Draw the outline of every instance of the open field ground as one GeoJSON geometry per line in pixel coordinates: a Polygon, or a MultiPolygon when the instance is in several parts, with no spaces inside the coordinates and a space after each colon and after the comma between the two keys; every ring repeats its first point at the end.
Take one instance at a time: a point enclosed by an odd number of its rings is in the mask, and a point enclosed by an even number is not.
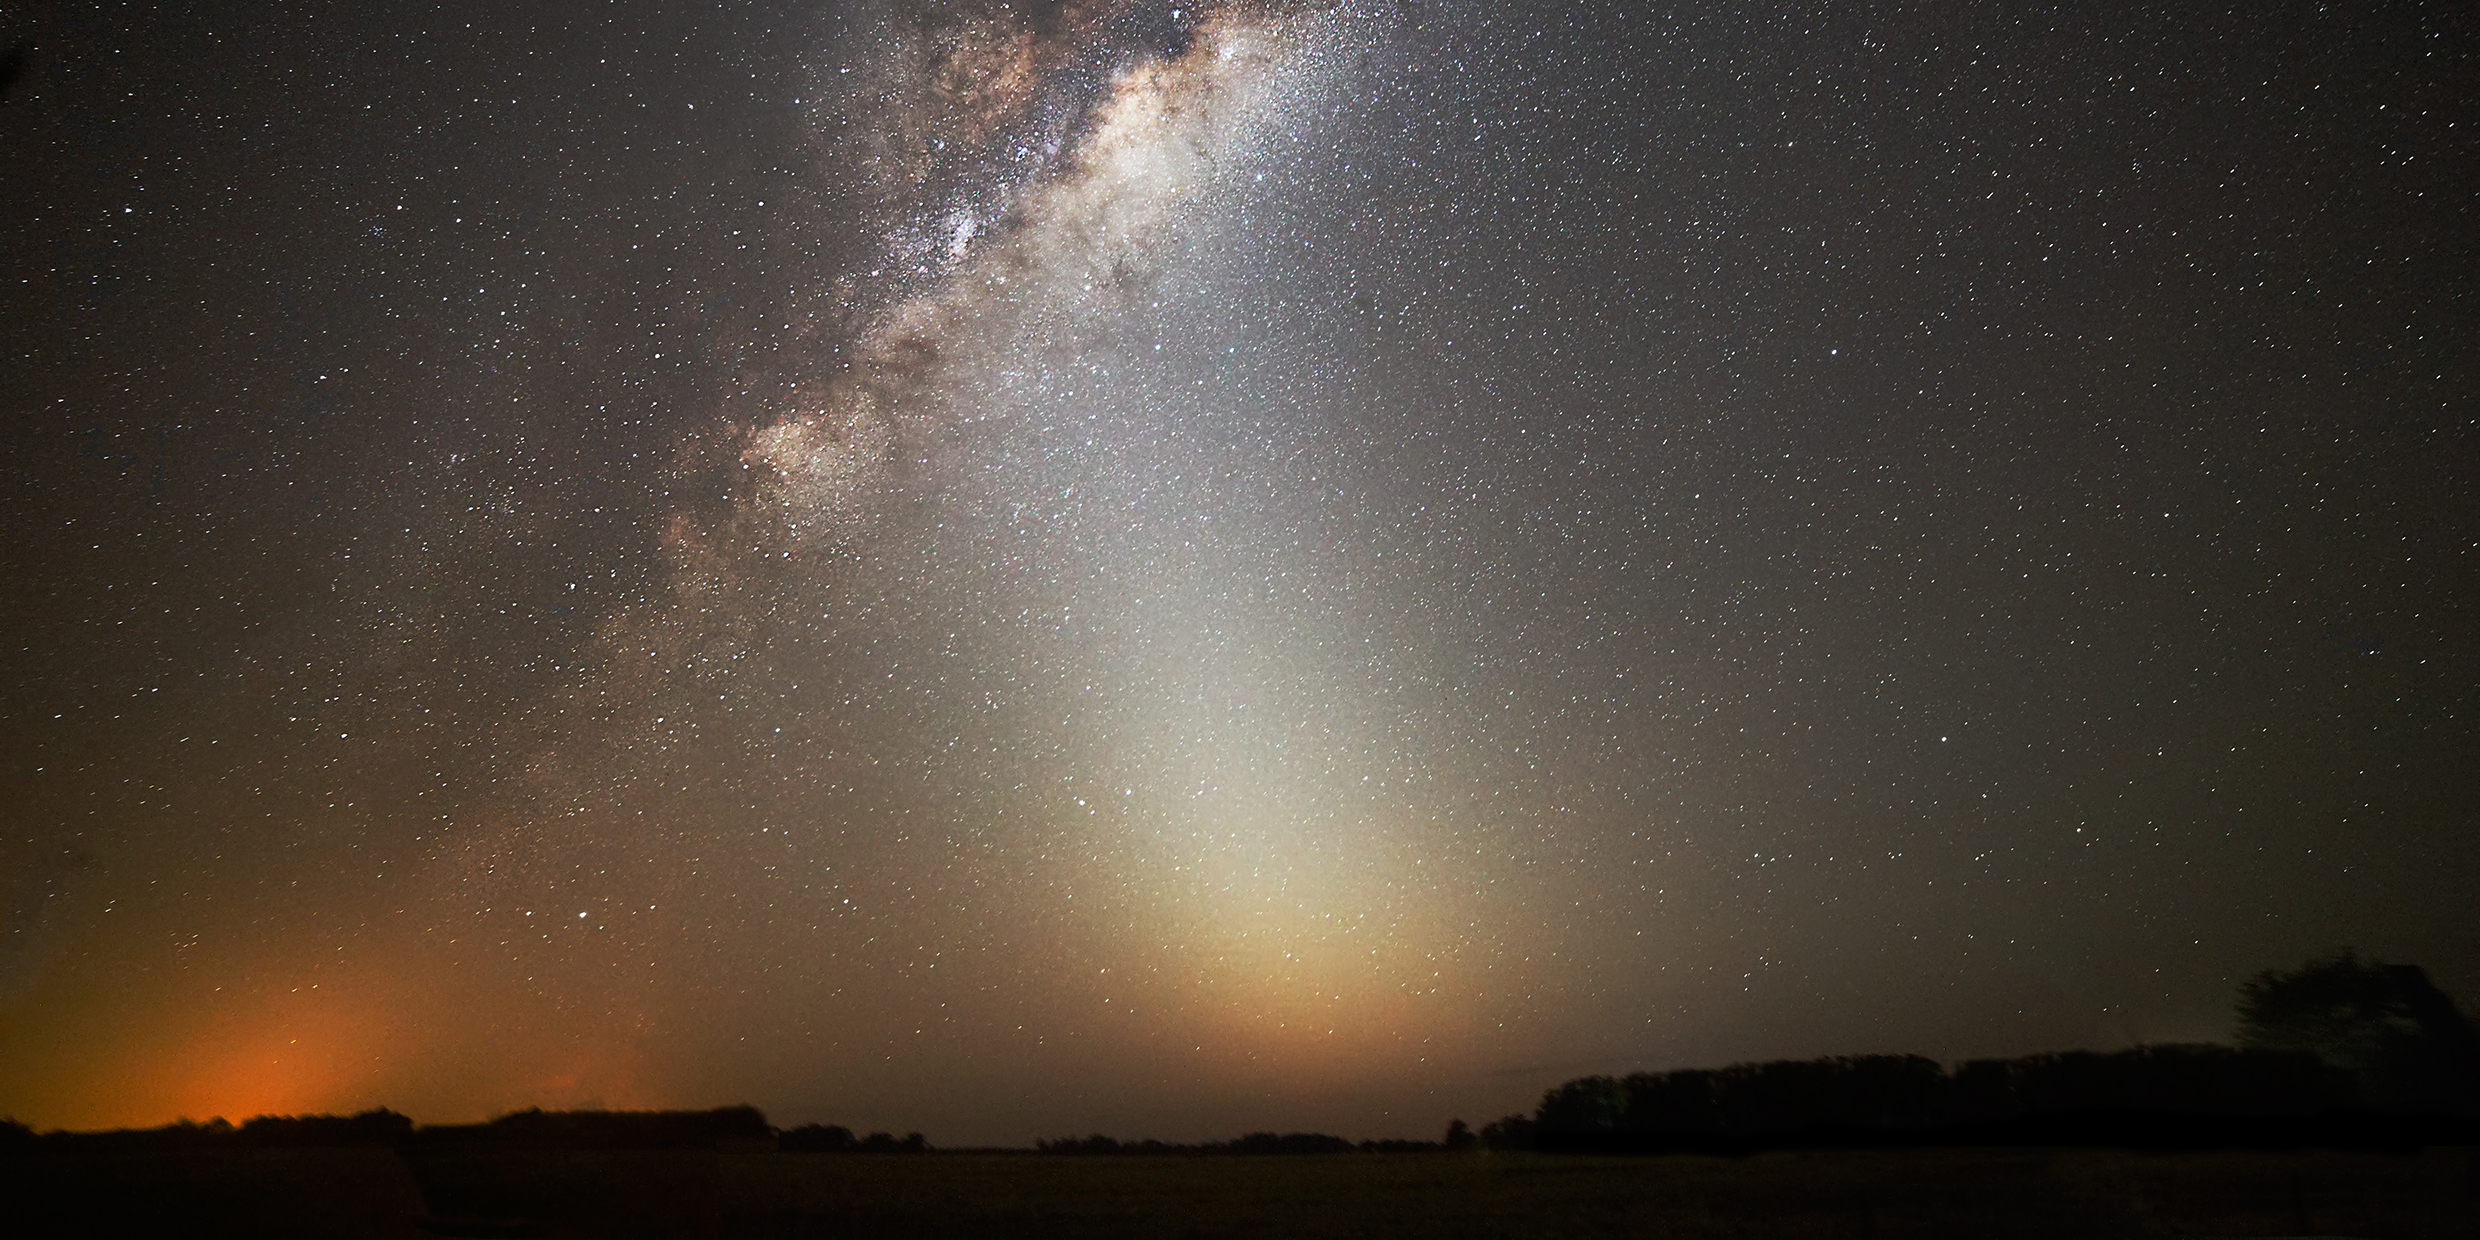
{"type": "MultiPolygon", "coordinates": [[[[2345,1153],[2174,1153],[1928,1150],[1779,1153],[1743,1158],[1413,1154],[1298,1157],[1044,1157],[1005,1153],[908,1156],[747,1154],[502,1152],[424,1168],[432,1213],[453,1220],[495,1219],[500,1233],[569,1236],[1225,1238],[1330,1237],[1729,1237],[1741,1240],[1925,1237],[2132,1237],[2279,1236],[2470,1237],[2480,1233],[2472,1151],[2439,1149],[2416,1155],[2345,1153]]],[[[385,1148],[38,1154],[0,1162],[14,1235],[420,1236],[426,1207],[414,1168],[385,1148]]]]}

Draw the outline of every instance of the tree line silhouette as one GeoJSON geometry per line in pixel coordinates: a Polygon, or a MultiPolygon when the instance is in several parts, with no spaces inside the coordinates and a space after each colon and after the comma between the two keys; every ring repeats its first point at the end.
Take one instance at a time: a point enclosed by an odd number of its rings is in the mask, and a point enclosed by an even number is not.
{"type": "Polygon", "coordinates": [[[257,1116],[237,1126],[220,1117],[204,1122],[185,1120],[154,1128],[86,1132],[56,1131],[39,1134],[15,1120],[0,1120],[0,1149],[33,1147],[74,1150],[385,1146],[484,1146],[503,1148],[610,1149],[719,1148],[774,1143],[777,1134],[757,1107],[738,1106],[702,1111],[595,1111],[549,1112],[537,1108],[506,1114],[483,1124],[417,1126],[411,1118],[384,1108],[348,1115],[257,1116]]]}
{"type": "Polygon", "coordinates": [[[1952,1072],[1918,1055],[1841,1057],[1574,1079],[1548,1091],[1532,1116],[1510,1116],[1484,1128],[1481,1141],[1494,1148],[1696,1150],[1721,1151],[1782,1145],[1955,1144],[2220,1144],[2245,1130],[2273,1136],[2271,1121],[2321,1119],[2343,1109],[2353,1096],[2351,1076],[2306,1053],[2197,1045],[2140,1047],[2116,1053],[2071,1052],[1965,1063],[1952,1072]]]}
{"type": "MultiPolygon", "coordinates": [[[[1039,1141],[1035,1152],[1051,1156],[1282,1155],[1484,1150],[1732,1152],[1779,1146],[1918,1145],[2246,1146],[2480,1144],[2480,1033],[2418,967],[2363,960],[2348,952],[2286,972],[2267,970],[2241,989],[2238,1045],[2150,1045],[2109,1053],[2077,1051],[1965,1062],[1951,1070],[1917,1055],[1851,1056],[1573,1079],[1547,1090],[1534,1113],[1509,1115],[1474,1130],[1457,1118],[1439,1140],[1350,1141],[1330,1134],[1260,1132],[1217,1142],[1124,1141],[1100,1134],[1039,1141]]],[[[774,1149],[789,1153],[914,1154],[932,1150],[922,1133],[857,1135],[841,1125],[809,1124],[778,1131],[757,1108],[745,1105],[702,1111],[518,1111],[481,1124],[423,1125],[385,1108],[348,1115],[258,1116],[236,1126],[221,1118],[138,1130],[37,1133],[15,1120],[0,1120],[0,1151],[385,1146],[407,1151],[471,1149],[774,1149]]]]}
{"type": "Polygon", "coordinates": [[[254,1117],[237,1126],[220,1117],[202,1122],[187,1119],[155,1128],[80,1132],[56,1131],[40,1134],[13,1119],[0,1120],[0,1150],[36,1148],[95,1150],[148,1149],[393,1146],[407,1138],[416,1129],[413,1120],[401,1114],[382,1108],[345,1116],[327,1114],[254,1117]]]}
{"type": "Polygon", "coordinates": [[[1499,1149],[1728,1151],[1787,1145],[1928,1144],[2182,1146],[2217,1145],[2392,1145],[2468,1141],[2480,1130],[2480,1040],[2469,1021],[2418,967],[2362,960],[2349,951],[2287,972],[2267,970],[2242,987],[2237,1047],[2208,1044],[2144,1046],[2111,1053],[2079,1051],[1964,1062],[1950,1073],[1935,1061],[1911,1055],[1841,1057],[1575,1079],[1548,1090],[1533,1115],[1509,1115],[1481,1129],[1477,1144],[1499,1149]]]}

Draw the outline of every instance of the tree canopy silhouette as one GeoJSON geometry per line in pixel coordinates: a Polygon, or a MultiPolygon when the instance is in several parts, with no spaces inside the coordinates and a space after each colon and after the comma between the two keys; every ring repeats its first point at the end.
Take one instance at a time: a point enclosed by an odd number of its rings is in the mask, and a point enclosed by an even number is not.
{"type": "Polygon", "coordinates": [[[2389,1109],[2471,1111],[2480,1100],[2480,1039],[2470,1022],[2418,966],[2388,964],[2347,951],[2289,971],[2265,970],[2243,986],[2239,1009],[2239,1042],[2246,1047],[2310,1052],[2357,1077],[2361,1103],[2389,1109]]]}

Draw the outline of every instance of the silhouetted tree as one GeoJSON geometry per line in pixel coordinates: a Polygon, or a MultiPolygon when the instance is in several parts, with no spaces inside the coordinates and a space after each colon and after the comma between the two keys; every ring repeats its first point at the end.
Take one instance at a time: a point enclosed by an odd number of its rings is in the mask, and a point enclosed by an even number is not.
{"type": "Polygon", "coordinates": [[[706,1118],[702,1128],[718,1139],[761,1140],[774,1138],[775,1130],[761,1109],[754,1106],[744,1104],[714,1109],[705,1113],[706,1118]]]}
{"type": "MultiPolygon", "coordinates": [[[[1721,1122],[1722,1130],[1735,1135],[1780,1134],[1829,1129],[1892,1131],[1918,1127],[1939,1117],[1944,1099],[1946,1079],[1941,1065],[1919,1056],[1862,1056],[1736,1065],[1705,1077],[1706,1099],[1698,1108],[1721,1122]]],[[[1628,1108],[1627,1117],[1640,1132],[1647,1126],[1647,1106],[1637,1101],[1628,1108]]]]}
{"type": "Polygon", "coordinates": [[[1481,1142],[1490,1150],[1528,1150],[1535,1147],[1538,1129],[1534,1118],[1514,1113],[1485,1125],[1480,1134],[1481,1142]]]}
{"type": "Polygon", "coordinates": [[[1942,1121],[1946,1111],[1947,1080],[1940,1064],[1918,1056],[1864,1056],[1741,1064],[1722,1069],[1578,1078],[1546,1092],[1537,1112],[1538,1136],[1545,1148],[1620,1142],[1633,1147],[1805,1134],[1823,1140],[1830,1132],[1881,1133],[1913,1130],[1942,1121]]]}
{"type": "Polygon", "coordinates": [[[2311,1052],[2355,1075],[2362,1103],[2390,1109],[2470,1112],[2480,1100],[2480,1038],[2469,1021],[2417,966],[2364,961],[2348,951],[2289,971],[2266,970],[2243,986],[2238,1010],[2240,1043],[2247,1047],[2311,1052]]]}
{"type": "Polygon", "coordinates": [[[1537,1109],[1535,1118],[1540,1132],[1558,1135],[1607,1133],[1615,1130],[1621,1117],[1627,1111],[1627,1089],[1620,1080],[1609,1076],[1591,1076],[1571,1080],[1546,1092],[1537,1109]]]}
{"type": "Polygon", "coordinates": [[[1636,1074],[1627,1078],[1624,1123],[1629,1132],[1655,1138],[1720,1135],[1728,1125],[1724,1094],[1729,1070],[1682,1069],[1663,1074],[1636,1074]]]}
{"type": "Polygon", "coordinates": [[[2027,1056],[2008,1060],[1976,1060],[1959,1065],[1950,1084],[1950,1112],[1957,1121],[1981,1122],[2114,1111],[2165,1114],[2246,1116],[2313,1115],[2347,1105],[2352,1092],[2349,1075],[2304,1052],[2205,1045],[2142,1046],[2110,1054],[2080,1051],[2027,1056]]]}
{"type": "Polygon", "coordinates": [[[778,1148],[784,1152],[805,1153],[832,1153],[851,1152],[856,1146],[855,1136],[850,1129],[839,1125],[808,1124],[784,1131],[779,1137],[778,1148]]]}
{"type": "Polygon", "coordinates": [[[1461,1118],[1452,1119],[1445,1133],[1443,1144],[1445,1149],[1454,1152],[1469,1151],[1479,1146],[1480,1139],[1461,1118]]]}

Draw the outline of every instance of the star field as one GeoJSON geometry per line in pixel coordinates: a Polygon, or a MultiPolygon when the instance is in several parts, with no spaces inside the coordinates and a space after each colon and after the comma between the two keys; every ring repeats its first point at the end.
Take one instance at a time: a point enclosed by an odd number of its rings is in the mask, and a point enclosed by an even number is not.
{"type": "Polygon", "coordinates": [[[2470,19],[2444,6],[2056,13],[2011,7],[1078,3],[388,7],[322,16],[60,8],[0,30],[32,50],[0,109],[13,249],[0,487],[15,600],[0,653],[7,796],[0,850],[0,1115],[76,1127],[385,1105],[441,1121],[529,1106],[762,1106],[772,1115],[995,1144],[1086,1130],[1193,1140],[1258,1129],[1429,1136],[1582,1073],[1886,1050],[1949,1058],[2226,1037],[2237,980],[2347,945],[2420,964],[2467,1004],[2480,979],[2470,920],[2474,566],[2470,19]]]}

